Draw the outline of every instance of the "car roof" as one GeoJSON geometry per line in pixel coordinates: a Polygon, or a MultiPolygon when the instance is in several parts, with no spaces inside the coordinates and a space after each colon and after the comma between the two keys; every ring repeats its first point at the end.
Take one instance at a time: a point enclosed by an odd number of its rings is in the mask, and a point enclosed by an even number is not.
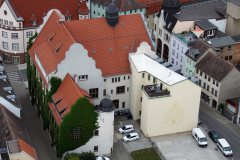
{"type": "Polygon", "coordinates": [[[224,147],[230,147],[229,143],[225,140],[227,139],[221,138],[223,139],[218,139],[219,143],[222,143],[220,144],[224,147]]]}
{"type": "Polygon", "coordinates": [[[133,132],[135,133],[130,133],[131,136],[135,136],[139,134],[137,133],[133,132]]]}
{"type": "Polygon", "coordinates": [[[202,132],[200,128],[193,128],[194,132],[197,134],[199,138],[205,138],[206,137],[203,132],[202,132]]]}
{"type": "Polygon", "coordinates": [[[125,127],[130,128],[128,127],[133,127],[133,125],[125,125],[125,127]]]}

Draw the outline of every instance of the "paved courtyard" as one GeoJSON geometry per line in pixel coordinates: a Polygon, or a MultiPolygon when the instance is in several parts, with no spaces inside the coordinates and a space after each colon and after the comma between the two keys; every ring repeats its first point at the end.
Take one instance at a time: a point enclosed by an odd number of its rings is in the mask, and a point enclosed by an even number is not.
{"type": "Polygon", "coordinates": [[[151,138],[157,145],[158,149],[159,148],[166,159],[167,160],[218,160],[226,160],[226,159],[223,155],[218,149],[215,143],[208,137],[206,132],[204,133],[207,137],[208,141],[208,145],[206,148],[202,148],[198,146],[197,142],[192,138],[191,132],[185,132],[183,133],[176,134],[161,136],[151,138]]]}

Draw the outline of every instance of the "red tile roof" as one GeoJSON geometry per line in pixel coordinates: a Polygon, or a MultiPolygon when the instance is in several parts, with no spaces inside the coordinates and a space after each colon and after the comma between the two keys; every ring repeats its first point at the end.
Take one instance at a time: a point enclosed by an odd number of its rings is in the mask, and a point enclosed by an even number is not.
{"type": "Polygon", "coordinates": [[[46,13],[52,9],[58,9],[63,15],[71,13],[70,14],[72,15],[72,19],[76,20],[77,18],[78,20],[78,0],[9,0],[9,2],[15,13],[17,17],[22,17],[24,20],[23,26],[25,27],[29,27],[33,25],[32,24],[31,17],[34,15],[36,17],[37,21],[37,25],[38,25],[42,24],[43,20],[43,18],[46,14],[46,13]]]}
{"type": "MultiPolygon", "coordinates": [[[[35,61],[35,53],[40,61],[46,73],[48,74],[52,72],[56,69],[58,64],[64,59],[66,52],[72,44],[76,42],[82,44],[88,51],[88,55],[93,58],[96,62],[96,67],[102,70],[103,76],[106,76],[131,73],[128,58],[129,53],[135,51],[142,41],[146,41],[151,45],[150,39],[140,14],[136,14],[121,16],[119,18],[119,22],[114,28],[109,26],[104,18],[99,18],[77,21],[73,21],[63,22],[59,26],[58,21],[59,17],[54,11],[42,31],[39,35],[30,51],[30,55],[33,61],[40,72],[39,68],[35,61]],[[60,50],[56,53],[57,46],[61,46],[60,50]],[[49,43],[49,37],[52,39],[49,43]]],[[[43,80],[44,78],[41,72],[40,74],[43,80]]]]}
{"type": "Polygon", "coordinates": [[[34,159],[37,160],[38,158],[37,157],[36,150],[29,144],[20,138],[18,140],[19,149],[22,151],[23,151],[34,159]]]}
{"type": "Polygon", "coordinates": [[[79,3],[79,7],[78,11],[80,15],[88,15],[89,14],[89,10],[86,3],[88,2],[84,1],[81,0],[79,3]]]}
{"type": "Polygon", "coordinates": [[[53,114],[54,119],[55,119],[57,124],[60,125],[63,117],[68,113],[70,112],[72,105],[76,103],[76,102],[80,97],[84,97],[88,98],[90,97],[88,93],[77,85],[69,74],[67,74],[64,79],[57,91],[52,97],[53,101],[53,103],[49,103],[49,107],[53,114]]]}

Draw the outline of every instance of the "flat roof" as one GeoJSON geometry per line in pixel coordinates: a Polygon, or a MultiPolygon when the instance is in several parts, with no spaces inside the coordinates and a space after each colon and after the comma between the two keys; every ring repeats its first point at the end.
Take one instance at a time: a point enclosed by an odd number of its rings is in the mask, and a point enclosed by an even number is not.
{"type": "Polygon", "coordinates": [[[144,54],[131,54],[130,57],[138,72],[146,72],[150,74],[156,78],[169,85],[173,85],[179,82],[186,80],[188,78],[186,78],[171,70],[162,65],[156,61],[152,59],[144,54]]]}

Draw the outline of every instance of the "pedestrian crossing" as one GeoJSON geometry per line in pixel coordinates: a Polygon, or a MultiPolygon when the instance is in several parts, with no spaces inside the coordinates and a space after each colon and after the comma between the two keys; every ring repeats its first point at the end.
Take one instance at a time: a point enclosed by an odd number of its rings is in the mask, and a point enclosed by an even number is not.
{"type": "Polygon", "coordinates": [[[10,82],[15,83],[22,82],[22,80],[20,76],[18,71],[9,71],[7,72],[8,78],[10,81],[10,82]]]}

